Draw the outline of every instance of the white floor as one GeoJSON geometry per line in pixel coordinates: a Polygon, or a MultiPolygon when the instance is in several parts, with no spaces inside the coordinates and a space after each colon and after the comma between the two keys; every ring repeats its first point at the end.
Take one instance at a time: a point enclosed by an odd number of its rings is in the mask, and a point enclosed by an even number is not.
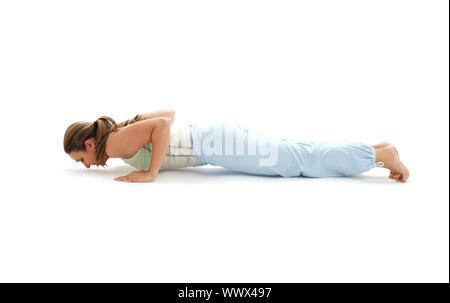
{"type": "Polygon", "coordinates": [[[408,183],[400,184],[386,178],[386,170],[376,169],[352,178],[335,178],[323,179],[262,177],[245,175],[210,166],[161,172],[156,183],[122,183],[113,181],[114,176],[127,174],[132,169],[114,158],[110,168],[89,169],[77,167],[66,167],[56,172],[53,179],[37,178],[26,187],[17,183],[3,190],[13,194],[1,203],[0,224],[2,249],[0,279],[12,281],[105,281],[203,282],[207,281],[278,282],[382,281],[386,282],[423,281],[448,281],[448,198],[442,189],[447,186],[444,179],[436,180],[417,169],[408,183]]]}

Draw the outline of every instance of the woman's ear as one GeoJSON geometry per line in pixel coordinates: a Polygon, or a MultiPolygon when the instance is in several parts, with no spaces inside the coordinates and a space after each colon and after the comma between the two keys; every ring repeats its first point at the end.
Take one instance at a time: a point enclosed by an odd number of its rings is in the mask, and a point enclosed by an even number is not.
{"type": "Polygon", "coordinates": [[[95,140],[94,138],[90,138],[85,141],[85,146],[87,150],[91,150],[95,151],[95,140]]]}

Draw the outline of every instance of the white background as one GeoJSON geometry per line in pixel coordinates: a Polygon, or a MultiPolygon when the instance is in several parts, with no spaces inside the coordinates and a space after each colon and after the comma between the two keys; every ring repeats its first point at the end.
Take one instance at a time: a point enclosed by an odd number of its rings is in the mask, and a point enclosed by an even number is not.
{"type": "Polygon", "coordinates": [[[449,115],[449,9],[446,1],[96,1],[0,1],[0,81],[1,123],[0,282],[449,282],[449,115]],[[396,145],[405,164],[410,168],[411,177],[405,185],[387,179],[388,170],[377,168],[356,177],[319,179],[246,176],[213,166],[161,172],[155,183],[121,183],[112,180],[133,170],[119,159],[108,160],[109,168],[86,168],[70,159],[63,151],[63,136],[67,126],[76,121],[92,121],[105,114],[119,122],[138,114],[166,108],[176,109],[176,124],[212,119],[231,120],[274,135],[298,139],[375,143],[386,140],[396,145]]]}

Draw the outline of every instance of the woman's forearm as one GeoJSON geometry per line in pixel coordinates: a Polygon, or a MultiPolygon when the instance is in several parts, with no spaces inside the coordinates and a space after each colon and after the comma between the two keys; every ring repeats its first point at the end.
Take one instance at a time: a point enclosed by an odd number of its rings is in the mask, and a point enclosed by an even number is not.
{"type": "Polygon", "coordinates": [[[170,140],[170,126],[171,122],[169,118],[165,118],[160,120],[161,121],[153,130],[151,138],[152,148],[151,163],[149,169],[149,173],[153,175],[155,179],[158,174],[169,144],[170,140]]]}
{"type": "Polygon", "coordinates": [[[175,111],[170,109],[164,109],[166,110],[161,110],[153,111],[148,113],[142,114],[143,119],[150,119],[162,117],[165,117],[170,119],[171,124],[173,124],[175,119],[175,111]]]}

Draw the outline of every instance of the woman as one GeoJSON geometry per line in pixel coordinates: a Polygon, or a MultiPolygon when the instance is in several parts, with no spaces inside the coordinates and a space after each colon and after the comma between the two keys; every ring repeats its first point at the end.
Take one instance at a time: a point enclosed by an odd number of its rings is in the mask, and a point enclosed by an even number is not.
{"type": "Polygon", "coordinates": [[[361,143],[303,142],[297,142],[290,139],[279,139],[259,134],[236,123],[219,122],[190,124],[183,127],[173,125],[175,115],[173,110],[161,110],[137,116],[118,125],[111,117],[103,116],[93,122],[75,122],[67,128],[64,138],[64,150],[74,160],[82,163],[88,168],[92,165],[104,166],[109,158],[120,158],[137,169],[128,175],[115,178],[116,181],[139,182],[153,182],[161,169],[178,168],[211,164],[250,174],[290,177],[302,176],[309,177],[326,177],[353,176],[376,167],[383,167],[390,170],[389,178],[404,183],[409,178],[409,171],[402,163],[395,147],[386,142],[371,146],[361,143]]]}

